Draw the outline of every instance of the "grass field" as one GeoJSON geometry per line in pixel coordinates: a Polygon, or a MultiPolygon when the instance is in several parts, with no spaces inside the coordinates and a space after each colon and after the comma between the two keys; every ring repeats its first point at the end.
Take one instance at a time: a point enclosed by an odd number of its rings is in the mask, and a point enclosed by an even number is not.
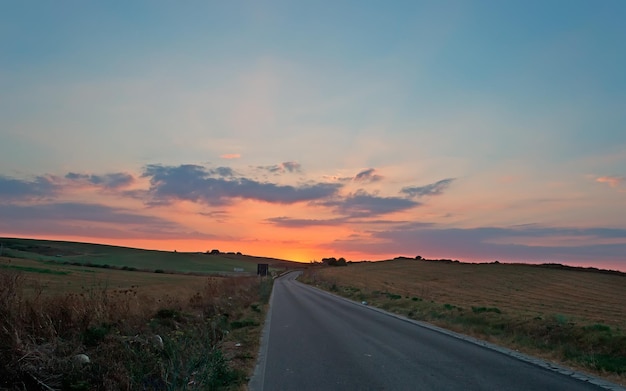
{"type": "Polygon", "coordinates": [[[73,263],[88,264],[121,268],[126,267],[152,271],[156,270],[173,271],[184,273],[220,273],[233,272],[235,268],[243,269],[243,272],[256,273],[257,263],[268,263],[275,268],[296,267],[297,263],[276,259],[256,257],[233,253],[208,254],[202,253],[183,253],[140,249],[103,245],[71,242],[8,238],[0,238],[2,249],[1,256],[59,263],[73,263]]]}
{"type": "Polygon", "coordinates": [[[626,372],[626,276],[581,270],[573,270],[525,265],[489,264],[468,264],[448,262],[405,260],[394,260],[383,262],[352,264],[346,267],[324,267],[312,268],[303,276],[303,280],[358,301],[363,301],[412,318],[423,320],[448,328],[592,372],[624,385],[626,372]]]}
{"type": "Polygon", "coordinates": [[[232,254],[180,254],[77,243],[16,239],[1,239],[2,251],[0,258],[0,363],[0,389],[134,390],[139,389],[178,390],[222,389],[243,390],[256,361],[259,339],[272,284],[272,278],[260,278],[255,275],[257,263],[270,263],[270,270],[279,271],[299,265],[291,262],[232,254]],[[78,354],[86,354],[91,362],[83,365],[75,360],[78,354]],[[243,268],[245,272],[233,272],[234,267],[243,268]]]}

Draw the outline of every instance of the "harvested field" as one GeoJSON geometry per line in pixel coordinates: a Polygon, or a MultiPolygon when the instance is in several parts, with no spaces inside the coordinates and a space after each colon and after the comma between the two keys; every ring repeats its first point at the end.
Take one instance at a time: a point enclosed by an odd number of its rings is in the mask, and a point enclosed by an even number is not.
{"type": "Polygon", "coordinates": [[[579,269],[524,265],[496,264],[468,264],[453,262],[423,261],[403,259],[383,262],[352,264],[346,267],[326,267],[312,268],[304,275],[303,280],[358,301],[364,300],[373,305],[417,319],[423,320],[467,334],[590,371],[623,384],[626,370],[626,276],[579,269]]]}
{"type": "Polygon", "coordinates": [[[531,317],[549,314],[560,314],[590,322],[603,323],[626,330],[626,276],[612,275],[590,272],[553,269],[527,265],[450,263],[426,261],[394,260],[395,261],[355,264],[345,268],[327,268],[317,272],[322,276],[335,280],[337,284],[353,286],[362,289],[383,290],[406,296],[466,307],[479,306],[506,308],[508,312],[531,317]]]}

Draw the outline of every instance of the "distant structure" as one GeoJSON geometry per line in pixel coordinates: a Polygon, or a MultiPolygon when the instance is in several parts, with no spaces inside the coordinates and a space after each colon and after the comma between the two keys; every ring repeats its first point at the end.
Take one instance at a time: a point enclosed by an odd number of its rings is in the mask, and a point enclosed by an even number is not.
{"type": "Polygon", "coordinates": [[[267,264],[258,264],[257,267],[257,275],[262,276],[267,276],[269,273],[269,265],[267,264]]]}

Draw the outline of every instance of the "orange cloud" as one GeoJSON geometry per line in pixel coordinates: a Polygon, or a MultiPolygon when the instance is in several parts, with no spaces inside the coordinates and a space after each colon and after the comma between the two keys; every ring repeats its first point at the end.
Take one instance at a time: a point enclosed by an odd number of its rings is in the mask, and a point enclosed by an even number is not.
{"type": "Polygon", "coordinates": [[[220,158],[227,159],[237,159],[241,157],[241,155],[236,153],[231,153],[233,154],[226,154],[220,155],[220,158]]]}
{"type": "Polygon", "coordinates": [[[601,183],[605,183],[609,185],[610,187],[614,188],[620,186],[622,182],[624,182],[626,179],[625,177],[611,176],[604,176],[596,178],[596,182],[601,183]]]}

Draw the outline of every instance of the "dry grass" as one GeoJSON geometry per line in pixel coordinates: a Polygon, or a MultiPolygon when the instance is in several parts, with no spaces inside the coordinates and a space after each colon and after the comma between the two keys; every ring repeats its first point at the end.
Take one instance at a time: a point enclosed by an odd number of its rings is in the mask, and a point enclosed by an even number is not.
{"type": "Polygon", "coordinates": [[[471,264],[406,260],[395,260],[386,262],[354,264],[347,267],[315,268],[310,270],[305,280],[356,300],[365,300],[389,310],[482,338],[536,355],[589,371],[625,385],[626,364],[626,276],[525,265],[485,264],[471,264]]]}
{"type": "Polygon", "coordinates": [[[161,293],[166,292],[176,295],[190,292],[203,288],[204,278],[192,275],[178,274],[167,274],[138,271],[130,272],[121,270],[46,263],[34,260],[0,257],[0,269],[19,271],[24,271],[25,294],[31,294],[40,290],[56,294],[67,293],[79,293],[89,287],[99,286],[105,287],[109,290],[121,290],[134,288],[146,293],[161,293]]]}
{"type": "Polygon", "coordinates": [[[80,266],[57,270],[54,266],[29,265],[14,259],[3,259],[0,269],[0,363],[0,389],[134,390],[139,389],[175,390],[184,389],[242,389],[254,365],[254,357],[258,349],[258,338],[271,283],[254,277],[204,277],[120,271],[115,270],[81,271],[80,266]],[[74,358],[79,354],[86,354],[90,359],[90,364],[78,364],[74,358]],[[162,345],[156,342],[157,334],[162,340],[162,345]],[[70,274],[54,273],[64,270],[70,274]]]}

